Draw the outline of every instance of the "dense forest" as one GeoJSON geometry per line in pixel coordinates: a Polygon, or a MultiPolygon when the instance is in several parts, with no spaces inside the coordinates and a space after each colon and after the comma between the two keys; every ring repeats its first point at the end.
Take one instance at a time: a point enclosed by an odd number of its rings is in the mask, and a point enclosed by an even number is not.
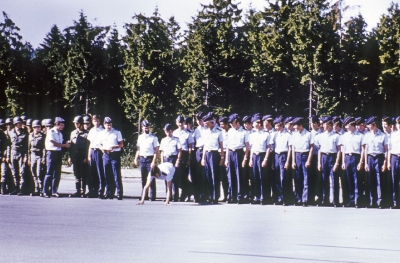
{"type": "Polygon", "coordinates": [[[77,114],[98,114],[110,116],[127,138],[135,131],[139,120],[148,119],[158,132],[168,121],[172,123],[178,114],[191,116],[200,110],[211,110],[221,115],[236,112],[241,115],[259,112],[263,114],[301,116],[333,114],[341,116],[400,115],[400,97],[397,92],[400,88],[400,10],[398,4],[391,4],[376,26],[370,32],[366,30],[366,22],[361,14],[343,22],[343,17],[346,7],[343,0],[334,2],[323,0],[268,0],[264,10],[250,9],[245,13],[240,5],[230,0],[215,0],[209,5],[202,5],[199,12],[187,23],[187,30],[182,30],[173,17],[165,21],[156,9],[152,15],[134,14],[131,22],[125,23],[124,32],[118,32],[115,26],[100,27],[89,23],[83,11],[70,27],[61,29],[54,25],[36,50],[19,33],[19,28],[12,20],[12,14],[3,13],[4,19],[0,23],[0,118],[24,114],[32,118],[46,118],[61,116],[70,121],[77,114]]]}

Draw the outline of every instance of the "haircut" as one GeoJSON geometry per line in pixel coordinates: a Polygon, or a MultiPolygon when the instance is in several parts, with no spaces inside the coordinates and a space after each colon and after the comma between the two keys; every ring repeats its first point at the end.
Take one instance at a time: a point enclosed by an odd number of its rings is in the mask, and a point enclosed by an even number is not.
{"type": "Polygon", "coordinates": [[[154,177],[157,175],[155,174],[159,174],[160,175],[161,174],[160,170],[158,166],[155,166],[151,172],[151,176],[154,177]]]}

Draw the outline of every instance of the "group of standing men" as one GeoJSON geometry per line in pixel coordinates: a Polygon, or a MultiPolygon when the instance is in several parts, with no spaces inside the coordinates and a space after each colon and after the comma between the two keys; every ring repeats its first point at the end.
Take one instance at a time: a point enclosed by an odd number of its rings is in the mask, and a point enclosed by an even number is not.
{"type": "MultiPolygon", "coordinates": [[[[314,116],[310,118],[310,132],[306,128],[307,121],[301,117],[274,118],[270,115],[263,116],[259,113],[241,118],[237,113],[219,118],[211,112],[204,114],[200,112],[196,116],[198,126],[193,131],[191,119],[178,116],[176,120],[177,130],[173,129],[171,124],[166,124],[164,128],[166,136],[159,144],[157,137],[150,132],[150,122],[142,121],[143,132],[137,141],[138,150],[134,161],[137,166],[139,157],[142,175],[142,186],[144,187],[149,174],[156,166],[159,150],[161,154],[161,162],[172,163],[175,167],[171,200],[176,201],[189,201],[192,195],[195,202],[206,202],[213,203],[224,202],[242,204],[249,203],[254,204],[299,205],[362,207],[397,208],[400,203],[400,161],[400,131],[400,117],[395,118],[383,117],[382,122],[383,131],[379,130],[377,116],[366,119],[349,116],[344,119],[329,116],[321,117],[314,116]],[[219,192],[222,184],[223,195],[219,192]]],[[[150,196],[144,198],[155,200],[156,196],[154,180],[150,185],[150,196]]]]}
{"type": "Polygon", "coordinates": [[[100,123],[100,115],[93,115],[92,119],[88,116],[76,116],[73,121],[75,129],[71,132],[69,140],[64,140],[62,132],[65,127],[65,120],[59,117],[55,117],[54,126],[52,119],[36,120],[28,119],[24,116],[12,118],[0,119],[0,150],[1,172],[1,194],[42,196],[46,198],[53,197],[59,197],[58,189],[60,181],[63,151],[69,151],[68,163],[73,164],[73,169],[76,180],[76,192],[69,197],[97,197],[103,199],[113,199],[115,195],[115,188],[117,188],[117,198],[122,201],[123,191],[121,178],[120,153],[123,146],[123,139],[120,132],[112,127],[112,121],[108,116],[104,120],[104,128],[100,123]],[[91,128],[91,121],[94,126],[91,128]]]}

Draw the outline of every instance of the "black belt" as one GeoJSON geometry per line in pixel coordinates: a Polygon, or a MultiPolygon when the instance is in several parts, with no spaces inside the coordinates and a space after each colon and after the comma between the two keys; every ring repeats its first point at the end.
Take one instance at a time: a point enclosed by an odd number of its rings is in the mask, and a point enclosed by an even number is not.
{"type": "Polygon", "coordinates": [[[375,158],[379,157],[384,156],[384,154],[380,154],[374,155],[368,154],[368,156],[375,158]]]}
{"type": "Polygon", "coordinates": [[[277,154],[287,154],[289,152],[285,151],[283,152],[274,152],[277,154]]]}
{"type": "Polygon", "coordinates": [[[357,153],[347,153],[344,155],[349,156],[361,156],[361,154],[357,153]]]}
{"type": "Polygon", "coordinates": [[[218,150],[206,150],[206,152],[218,152],[218,150]]]}
{"type": "Polygon", "coordinates": [[[229,151],[234,152],[243,151],[243,148],[238,148],[240,149],[232,150],[234,149],[229,149],[229,151]]]}
{"type": "Polygon", "coordinates": [[[337,155],[337,153],[321,153],[324,155],[330,156],[337,155]]]}
{"type": "Polygon", "coordinates": [[[139,156],[142,158],[148,158],[152,157],[153,158],[155,156],[151,155],[149,156],[139,156]]]}
{"type": "Polygon", "coordinates": [[[267,152],[260,152],[256,153],[253,153],[253,155],[257,155],[264,154],[267,152]]]}
{"type": "Polygon", "coordinates": [[[166,158],[173,157],[174,158],[178,156],[176,155],[171,155],[169,156],[163,156],[166,158]]]}
{"type": "Polygon", "coordinates": [[[100,150],[100,148],[91,148],[91,150],[100,150]]]}

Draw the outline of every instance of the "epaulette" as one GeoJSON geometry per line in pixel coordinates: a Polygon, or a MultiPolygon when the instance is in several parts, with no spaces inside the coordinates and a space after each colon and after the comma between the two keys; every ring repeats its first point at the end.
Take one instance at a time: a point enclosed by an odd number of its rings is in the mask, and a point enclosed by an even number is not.
{"type": "Polygon", "coordinates": [[[216,129],[220,131],[222,131],[222,128],[218,127],[216,129]]]}

